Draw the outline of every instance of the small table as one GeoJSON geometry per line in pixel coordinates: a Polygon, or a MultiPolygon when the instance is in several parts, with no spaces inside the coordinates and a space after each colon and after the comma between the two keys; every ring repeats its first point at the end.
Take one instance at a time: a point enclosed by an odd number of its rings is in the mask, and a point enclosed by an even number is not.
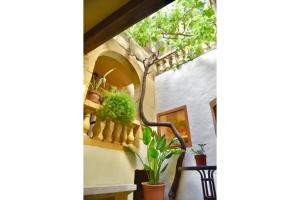
{"type": "Polygon", "coordinates": [[[216,192],[213,174],[214,174],[214,172],[217,168],[217,166],[191,166],[189,167],[180,167],[179,170],[185,170],[190,171],[190,170],[199,172],[201,178],[202,188],[204,200],[216,200],[216,192]]]}

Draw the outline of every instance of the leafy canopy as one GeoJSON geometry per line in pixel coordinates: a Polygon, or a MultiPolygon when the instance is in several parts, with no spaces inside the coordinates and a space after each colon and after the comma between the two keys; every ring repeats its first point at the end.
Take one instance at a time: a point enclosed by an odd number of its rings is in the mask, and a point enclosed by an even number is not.
{"type": "Polygon", "coordinates": [[[161,54],[168,53],[172,51],[184,50],[184,54],[183,58],[185,61],[192,59],[201,54],[205,51],[216,45],[216,18],[214,10],[209,4],[208,0],[176,0],[176,1],[150,16],[141,21],[127,30],[128,34],[141,46],[147,48],[153,52],[159,49],[161,54]]]}

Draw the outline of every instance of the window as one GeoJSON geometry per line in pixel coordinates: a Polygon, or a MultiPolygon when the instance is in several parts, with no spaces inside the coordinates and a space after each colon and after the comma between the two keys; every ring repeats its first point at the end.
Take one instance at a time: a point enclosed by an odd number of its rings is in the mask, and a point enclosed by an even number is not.
{"type": "Polygon", "coordinates": [[[210,106],[212,115],[213,122],[215,130],[215,134],[217,131],[217,105],[216,98],[214,99],[210,102],[210,106]]]}
{"type": "MultiPolygon", "coordinates": [[[[187,147],[191,147],[192,145],[190,133],[189,126],[187,111],[186,105],[180,107],[165,111],[157,114],[157,121],[160,122],[172,122],[175,127],[178,131],[185,142],[187,147]]],[[[158,127],[158,134],[161,135],[166,135],[167,142],[171,142],[169,141],[175,136],[170,128],[166,127],[158,127]]]]}

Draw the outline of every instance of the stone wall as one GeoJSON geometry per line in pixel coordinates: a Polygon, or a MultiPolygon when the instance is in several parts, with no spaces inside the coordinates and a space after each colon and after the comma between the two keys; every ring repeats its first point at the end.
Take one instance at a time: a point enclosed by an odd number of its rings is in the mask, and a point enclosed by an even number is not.
{"type": "MultiPolygon", "coordinates": [[[[216,138],[211,111],[209,102],[215,98],[216,98],[216,49],[195,59],[194,60],[183,65],[181,69],[177,71],[169,71],[160,75],[155,78],[156,113],[168,110],[179,106],[186,105],[187,107],[189,123],[193,147],[194,147],[199,143],[206,143],[207,165],[216,165],[216,138]]],[[[202,193],[200,179],[198,172],[187,171],[182,173],[177,199],[182,200],[189,200],[202,199],[202,193]]],[[[163,175],[161,180],[167,184],[166,188],[165,197],[168,200],[167,196],[174,177],[177,157],[171,159],[167,170],[163,175]]],[[[195,165],[194,157],[188,147],[183,166],[191,166],[195,165]]]]}

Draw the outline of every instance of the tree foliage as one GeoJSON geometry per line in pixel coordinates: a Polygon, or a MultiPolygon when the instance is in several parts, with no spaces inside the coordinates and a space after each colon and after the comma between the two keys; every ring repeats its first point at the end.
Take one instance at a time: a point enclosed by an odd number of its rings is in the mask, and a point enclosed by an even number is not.
{"type": "Polygon", "coordinates": [[[128,31],[129,35],[141,46],[144,47],[153,52],[157,51],[159,49],[161,55],[173,51],[184,50],[184,60],[189,60],[203,53],[204,51],[209,49],[216,44],[216,18],[214,10],[209,4],[208,0],[176,0],[176,1],[131,27],[128,31]]]}

